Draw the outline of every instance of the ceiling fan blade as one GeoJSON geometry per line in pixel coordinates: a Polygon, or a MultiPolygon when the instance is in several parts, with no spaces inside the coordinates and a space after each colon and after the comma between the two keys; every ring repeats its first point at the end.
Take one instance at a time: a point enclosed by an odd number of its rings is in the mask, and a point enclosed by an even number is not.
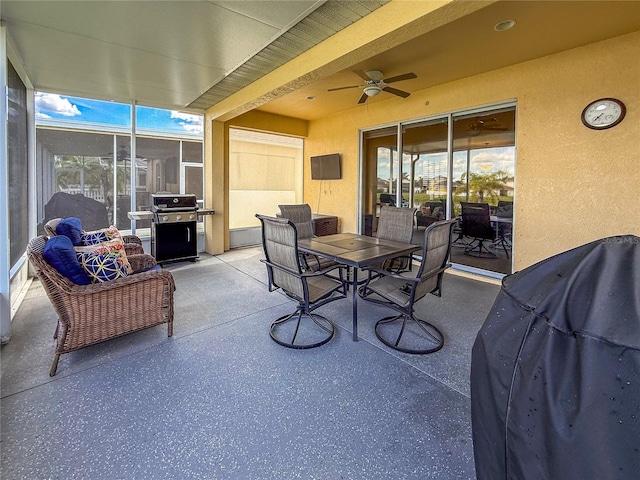
{"type": "Polygon", "coordinates": [[[360,70],[356,70],[352,72],[356,73],[359,76],[364,80],[366,81],[370,81],[371,79],[364,71],[360,70]]]}
{"type": "Polygon", "coordinates": [[[410,94],[410,93],[400,90],[391,87],[385,86],[382,90],[395,95],[399,96],[403,98],[407,98],[410,94]]]}
{"type": "Polygon", "coordinates": [[[333,88],[326,90],[329,91],[335,91],[340,90],[354,88],[358,88],[362,86],[360,85],[351,85],[353,86],[348,86],[333,88]]]}
{"type": "Polygon", "coordinates": [[[411,72],[386,79],[382,80],[387,84],[404,80],[417,78],[416,74],[411,72]]]}
{"type": "Polygon", "coordinates": [[[368,98],[368,95],[365,93],[363,93],[363,94],[360,98],[357,103],[360,104],[362,104],[366,102],[368,98]]]}

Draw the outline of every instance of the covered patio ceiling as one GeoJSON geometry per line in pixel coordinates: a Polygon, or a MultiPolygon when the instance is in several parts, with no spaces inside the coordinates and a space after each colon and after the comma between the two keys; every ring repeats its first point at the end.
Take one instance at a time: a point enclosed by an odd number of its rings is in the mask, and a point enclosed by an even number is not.
{"type": "MultiPolygon", "coordinates": [[[[286,61],[286,55],[300,56],[311,49],[323,48],[323,39],[337,36],[365,19],[379,15],[383,22],[388,8],[409,3],[424,7],[427,2],[374,0],[223,1],[108,2],[104,1],[80,2],[3,0],[0,12],[9,36],[9,54],[20,61],[20,68],[28,74],[35,90],[119,101],[199,113],[224,101],[224,109],[215,113],[225,119],[254,108],[283,115],[310,120],[365,106],[356,104],[362,92],[357,88],[326,92],[331,88],[359,84],[361,80],[352,70],[381,70],[386,78],[413,71],[418,78],[393,84],[410,93],[458,79],[552,54],[640,29],[640,1],[526,1],[446,2],[429,12],[362,46],[334,48],[334,60],[328,59],[324,67],[300,67],[287,84],[272,82],[267,90],[252,89],[252,79],[266,77],[286,61]],[[512,19],[517,25],[508,31],[494,31],[495,24],[512,19]],[[248,95],[236,96],[236,92],[249,90],[248,95]]],[[[367,102],[383,101],[393,97],[385,91],[367,102]]]]}

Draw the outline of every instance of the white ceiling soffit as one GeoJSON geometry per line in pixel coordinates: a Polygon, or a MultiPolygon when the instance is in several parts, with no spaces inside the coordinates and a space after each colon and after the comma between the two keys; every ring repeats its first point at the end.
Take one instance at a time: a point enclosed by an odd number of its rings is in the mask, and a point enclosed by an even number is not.
{"type": "Polygon", "coordinates": [[[135,101],[139,104],[181,110],[202,111],[383,5],[389,0],[306,0],[232,1],[220,0],[198,1],[31,1],[1,0],[0,15],[5,22],[12,47],[35,89],[41,91],[125,102],[135,101]]]}
{"type": "Polygon", "coordinates": [[[214,105],[303,53],[382,6],[391,0],[329,0],[275,40],[220,81],[188,106],[189,108],[205,110],[214,105]]]}

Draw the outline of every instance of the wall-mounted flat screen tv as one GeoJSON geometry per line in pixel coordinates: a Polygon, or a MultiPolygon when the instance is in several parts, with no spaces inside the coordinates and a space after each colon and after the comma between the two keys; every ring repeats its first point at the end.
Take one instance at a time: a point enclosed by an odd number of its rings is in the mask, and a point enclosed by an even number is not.
{"type": "Polygon", "coordinates": [[[313,156],[310,158],[311,170],[311,178],[315,180],[320,180],[341,179],[341,167],[340,154],[336,153],[334,154],[330,154],[318,156],[313,156]]]}

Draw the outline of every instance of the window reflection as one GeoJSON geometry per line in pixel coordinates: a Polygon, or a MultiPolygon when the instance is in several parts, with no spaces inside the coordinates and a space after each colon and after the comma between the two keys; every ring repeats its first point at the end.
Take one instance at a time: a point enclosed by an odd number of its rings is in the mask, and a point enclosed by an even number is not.
{"type": "Polygon", "coordinates": [[[364,234],[375,233],[378,208],[383,203],[399,206],[397,196],[399,175],[401,179],[402,204],[417,208],[413,242],[421,245],[425,228],[433,222],[447,217],[461,219],[461,202],[481,203],[489,207],[491,228],[495,229],[496,239],[487,247],[496,255],[491,258],[475,258],[467,253],[466,246],[475,239],[462,233],[460,220],[454,230],[456,237],[452,251],[452,261],[461,266],[507,274],[512,272],[512,233],[515,172],[515,105],[469,114],[445,114],[437,118],[384,127],[363,133],[363,175],[362,222],[364,234]],[[398,165],[398,145],[402,145],[402,163],[398,165]],[[453,133],[449,135],[449,119],[453,119],[453,133]],[[402,138],[397,138],[398,126],[401,126],[402,138]]]}
{"type": "Polygon", "coordinates": [[[461,265],[507,274],[512,273],[512,245],[513,207],[515,172],[515,107],[501,109],[457,117],[454,121],[452,194],[453,204],[453,216],[459,218],[461,222],[457,230],[458,235],[453,245],[452,254],[452,261],[461,265]],[[464,229],[464,221],[461,202],[472,202],[489,209],[489,217],[484,220],[488,230],[494,233],[482,241],[487,247],[483,254],[473,247],[479,242],[475,234],[468,234],[469,230],[464,229]]]}

